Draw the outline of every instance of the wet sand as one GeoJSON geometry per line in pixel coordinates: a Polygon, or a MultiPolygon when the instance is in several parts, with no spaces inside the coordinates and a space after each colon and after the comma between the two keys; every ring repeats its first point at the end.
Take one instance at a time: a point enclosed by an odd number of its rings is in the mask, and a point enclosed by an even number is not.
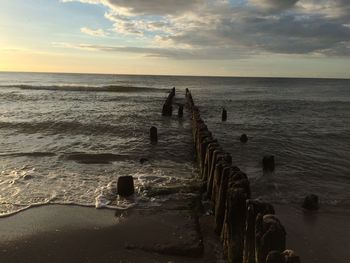
{"type": "MultiPolygon", "coordinates": [[[[213,216],[203,216],[197,218],[191,211],[175,203],[160,208],[132,209],[127,211],[99,210],[85,207],[52,205],[34,208],[25,211],[10,217],[0,219],[0,262],[217,262],[221,252],[221,247],[218,237],[213,234],[213,216]]],[[[338,208],[321,208],[319,212],[313,213],[304,213],[301,208],[281,205],[275,205],[276,212],[287,232],[287,247],[293,249],[300,255],[302,262],[313,263],[344,263],[350,261],[350,251],[348,243],[350,239],[350,211],[338,208]]]]}
{"type": "MultiPolygon", "coordinates": [[[[72,206],[61,206],[53,205],[30,209],[10,217],[0,219],[0,262],[215,262],[215,244],[219,242],[210,230],[203,229],[206,236],[204,244],[207,247],[203,255],[202,233],[198,231],[199,229],[198,221],[191,211],[170,207],[166,209],[135,209],[120,213],[110,210],[98,210],[91,208],[72,206]]],[[[206,223],[208,227],[212,223],[206,223]]]]}
{"type": "Polygon", "coordinates": [[[278,217],[286,228],[287,236],[287,248],[293,249],[300,255],[302,262],[311,263],[346,263],[350,262],[350,209],[337,207],[321,207],[319,211],[315,212],[305,212],[301,207],[282,205],[274,205],[278,217]]]}

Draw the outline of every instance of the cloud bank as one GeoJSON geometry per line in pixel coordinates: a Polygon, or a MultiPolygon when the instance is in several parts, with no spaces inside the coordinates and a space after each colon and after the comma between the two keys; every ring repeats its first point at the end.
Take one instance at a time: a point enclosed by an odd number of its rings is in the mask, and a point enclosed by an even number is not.
{"type": "MultiPolygon", "coordinates": [[[[112,23],[111,31],[115,34],[143,40],[147,45],[142,48],[111,46],[90,46],[93,50],[142,53],[148,56],[165,57],[171,57],[179,59],[231,59],[245,57],[254,54],[294,54],[310,56],[350,56],[350,0],[249,0],[245,1],[227,0],[84,0],[63,0],[63,2],[77,1],[88,4],[96,4],[105,6],[108,10],[104,17],[112,23]]],[[[95,31],[81,28],[83,33],[98,36],[104,35],[103,31],[95,31]]]]}

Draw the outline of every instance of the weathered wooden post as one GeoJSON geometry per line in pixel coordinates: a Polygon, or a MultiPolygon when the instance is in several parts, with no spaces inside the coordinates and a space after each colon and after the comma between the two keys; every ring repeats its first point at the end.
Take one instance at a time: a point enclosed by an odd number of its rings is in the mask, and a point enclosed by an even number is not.
{"type": "Polygon", "coordinates": [[[306,196],[303,202],[302,207],[307,210],[312,210],[310,211],[318,210],[319,208],[319,203],[318,196],[313,194],[309,194],[311,195],[306,196]]]}
{"type": "Polygon", "coordinates": [[[258,214],[256,219],[255,232],[255,251],[256,263],[265,263],[268,253],[275,250],[282,252],[285,250],[286,242],[286,233],[284,228],[281,224],[279,220],[273,215],[268,214],[263,216],[262,214],[258,214]]]}
{"type": "Polygon", "coordinates": [[[248,140],[248,136],[246,134],[242,134],[240,138],[240,140],[242,143],[246,143],[248,140]]]}
{"type": "Polygon", "coordinates": [[[153,126],[150,128],[150,139],[152,143],[156,143],[158,140],[157,128],[153,126]]]}
{"type": "Polygon", "coordinates": [[[244,249],[243,262],[246,263],[255,263],[255,229],[256,219],[258,214],[264,215],[269,214],[274,214],[275,212],[273,206],[270,204],[261,202],[257,200],[247,200],[246,207],[247,215],[245,229],[244,249]]]}
{"type": "Polygon", "coordinates": [[[219,189],[222,175],[223,169],[228,166],[231,166],[232,164],[232,156],[228,153],[224,153],[224,155],[218,159],[215,168],[212,181],[213,182],[212,189],[211,197],[212,205],[215,207],[217,196],[217,192],[221,190],[219,189]]]}
{"type": "Polygon", "coordinates": [[[221,149],[219,143],[215,142],[213,142],[208,144],[205,160],[204,170],[202,176],[203,181],[208,181],[210,171],[212,162],[213,156],[214,151],[218,149],[221,149]]]}
{"type": "Polygon", "coordinates": [[[183,105],[180,105],[178,109],[178,117],[181,118],[183,117],[183,105]]]}
{"type": "Polygon", "coordinates": [[[222,121],[226,121],[227,119],[227,112],[225,108],[223,108],[222,111],[222,121]]]}
{"type": "Polygon", "coordinates": [[[219,149],[214,150],[212,157],[210,170],[209,171],[207,183],[207,195],[208,199],[212,199],[211,198],[213,183],[214,176],[216,165],[220,159],[224,157],[225,153],[221,148],[219,149]]]}
{"type": "Polygon", "coordinates": [[[226,211],[222,236],[224,249],[227,254],[228,262],[241,263],[243,258],[244,232],[244,227],[246,215],[245,211],[246,205],[246,201],[249,197],[243,188],[235,188],[233,187],[228,190],[226,206],[226,211]]]}
{"type": "Polygon", "coordinates": [[[172,116],[172,108],[171,101],[169,104],[168,100],[163,106],[162,115],[165,116],[172,116]]]}
{"type": "Polygon", "coordinates": [[[211,139],[211,132],[210,132],[207,130],[203,131],[199,131],[199,133],[196,139],[196,154],[198,163],[200,168],[200,172],[202,172],[202,163],[205,161],[201,158],[203,158],[203,153],[204,149],[202,149],[203,143],[207,138],[211,139]]]}
{"type": "Polygon", "coordinates": [[[217,194],[215,205],[215,227],[214,231],[219,235],[221,234],[224,221],[226,206],[227,194],[229,182],[230,178],[234,176],[235,173],[240,171],[238,167],[227,166],[223,168],[219,187],[217,194]]]}
{"type": "Polygon", "coordinates": [[[218,188],[219,187],[218,185],[221,180],[223,169],[229,165],[227,161],[226,162],[222,156],[217,162],[214,170],[213,175],[210,181],[208,182],[212,184],[210,195],[208,192],[208,197],[210,196],[211,204],[215,209],[216,197],[216,192],[219,191],[218,188]]]}
{"type": "Polygon", "coordinates": [[[264,171],[273,172],[275,168],[275,163],[274,156],[270,155],[266,156],[264,156],[263,159],[262,164],[263,162],[263,169],[264,171]]]}
{"type": "Polygon", "coordinates": [[[118,179],[117,185],[117,189],[118,195],[119,195],[123,197],[127,197],[133,194],[134,194],[134,186],[133,177],[131,176],[120,176],[118,179]]]}
{"type": "Polygon", "coordinates": [[[203,175],[205,164],[206,155],[208,148],[208,146],[210,143],[217,142],[217,140],[213,139],[211,135],[204,138],[200,146],[200,157],[201,161],[200,166],[200,174],[202,178],[203,176],[203,175]]]}

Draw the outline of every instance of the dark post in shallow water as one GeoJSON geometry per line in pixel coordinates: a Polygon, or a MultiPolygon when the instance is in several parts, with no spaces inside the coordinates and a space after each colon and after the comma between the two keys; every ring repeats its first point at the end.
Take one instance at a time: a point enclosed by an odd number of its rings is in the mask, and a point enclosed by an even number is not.
{"type": "Polygon", "coordinates": [[[157,128],[153,126],[150,128],[150,139],[152,143],[156,143],[158,141],[157,128]]]}
{"type": "Polygon", "coordinates": [[[133,177],[131,176],[121,176],[118,178],[117,189],[118,195],[122,196],[123,197],[127,197],[133,194],[134,194],[134,186],[133,177]]]}
{"type": "Polygon", "coordinates": [[[183,105],[180,105],[178,109],[178,116],[179,118],[183,117],[183,105]]]}
{"type": "Polygon", "coordinates": [[[246,143],[248,140],[248,136],[246,134],[242,134],[240,138],[240,140],[242,143],[246,143]]]}
{"type": "Polygon", "coordinates": [[[303,202],[302,207],[307,210],[318,210],[319,208],[319,203],[318,196],[313,194],[309,194],[311,195],[306,196],[303,202]]]}
{"type": "Polygon", "coordinates": [[[263,165],[263,170],[266,171],[273,172],[275,169],[275,163],[274,156],[270,155],[266,156],[264,156],[263,159],[262,163],[263,165]]]}
{"type": "Polygon", "coordinates": [[[225,108],[223,108],[222,111],[222,121],[226,121],[227,119],[227,112],[225,108]]]}

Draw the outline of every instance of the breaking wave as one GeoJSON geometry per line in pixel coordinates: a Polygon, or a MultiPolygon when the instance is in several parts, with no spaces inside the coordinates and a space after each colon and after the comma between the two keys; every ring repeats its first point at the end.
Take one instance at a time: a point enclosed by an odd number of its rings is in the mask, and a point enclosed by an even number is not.
{"type": "Polygon", "coordinates": [[[132,86],[112,85],[99,86],[79,85],[25,85],[21,84],[19,85],[0,85],[0,87],[18,88],[24,90],[44,90],[61,91],[92,92],[148,92],[163,91],[161,88],[147,87],[132,86]]]}

